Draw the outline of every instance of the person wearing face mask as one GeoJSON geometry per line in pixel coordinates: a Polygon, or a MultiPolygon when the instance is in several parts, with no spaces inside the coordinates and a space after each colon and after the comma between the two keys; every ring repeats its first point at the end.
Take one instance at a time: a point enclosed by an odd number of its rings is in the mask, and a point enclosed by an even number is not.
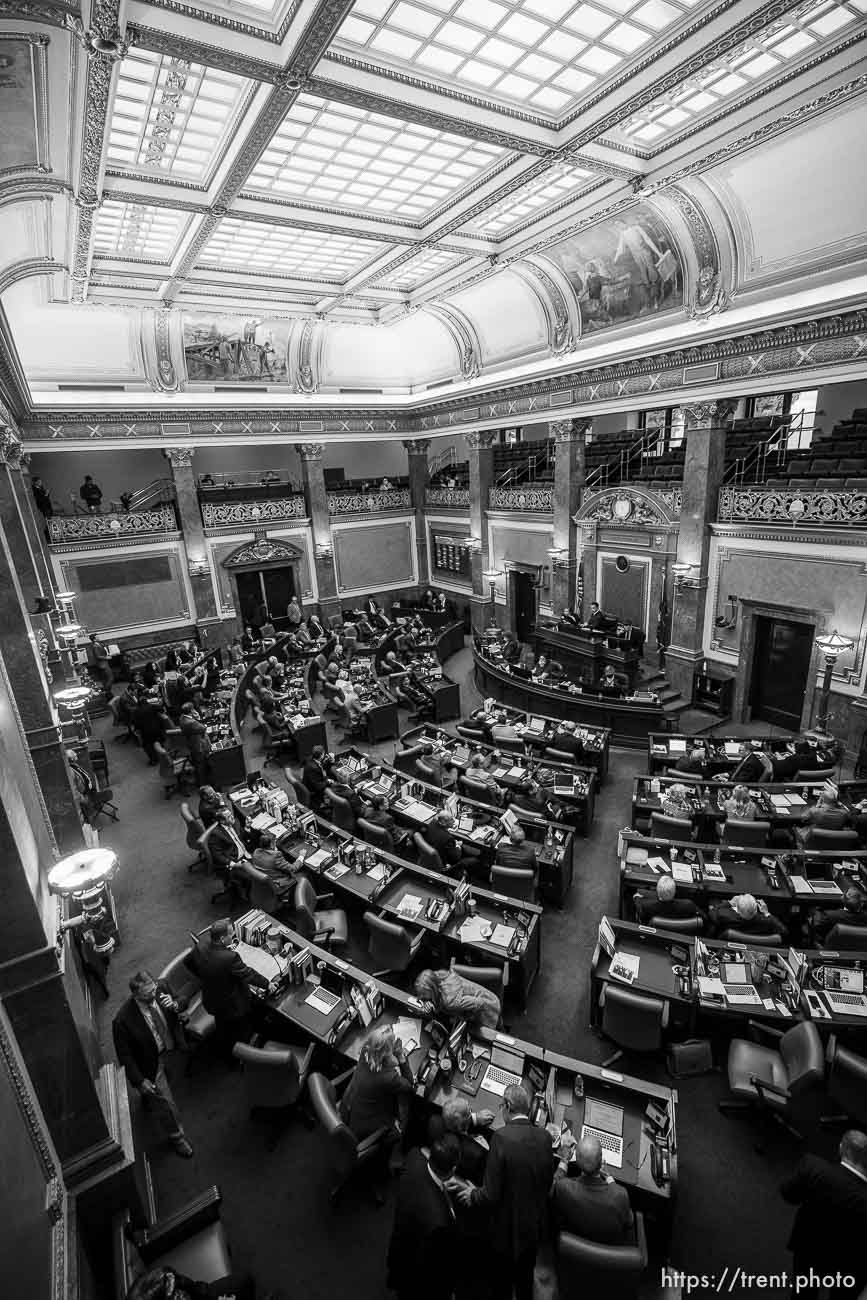
{"type": "Polygon", "coordinates": [[[194,1153],[185,1133],[166,1073],[165,1064],[166,1055],[175,1048],[181,1022],[178,1003],[164,986],[158,984],[147,971],[139,971],[129,981],[131,997],[122,1004],[112,1023],[112,1034],[118,1062],[125,1069],[128,1082],[139,1091],[144,1104],[155,1116],[176,1153],[187,1159],[194,1153]]]}

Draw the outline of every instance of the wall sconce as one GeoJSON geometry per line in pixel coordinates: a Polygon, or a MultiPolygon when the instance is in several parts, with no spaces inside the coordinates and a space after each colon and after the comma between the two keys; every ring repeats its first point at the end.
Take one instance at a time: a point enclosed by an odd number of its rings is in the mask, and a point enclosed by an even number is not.
{"type": "Polygon", "coordinates": [[[719,629],[730,629],[736,625],[738,613],[738,606],[740,602],[740,596],[733,594],[728,594],[724,612],[715,618],[715,626],[719,629]]]}
{"type": "Polygon", "coordinates": [[[320,560],[329,560],[333,558],[333,544],[330,542],[323,542],[321,543],[316,543],[314,549],[315,557],[320,560]]]}
{"type": "Polygon", "coordinates": [[[93,890],[107,885],[113,877],[118,867],[117,855],[111,850],[104,848],[81,850],[58,861],[48,872],[47,883],[52,894],[65,898],[86,894],[93,890]]]}
{"type": "Polygon", "coordinates": [[[552,547],[547,550],[552,569],[560,569],[568,567],[568,553],[565,548],[560,548],[552,547]]]}
{"type": "Polygon", "coordinates": [[[698,587],[698,579],[689,576],[697,566],[693,564],[685,562],[677,562],[670,567],[673,575],[676,588],[685,587],[698,587]]]}
{"type": "Polygon", "coordinates": [[[55,629],[55,634],[63,639],[74,640],[84,631],[83,625],[76,623],[71,622],[58,625],[55,629]]]}
{"type": "Polygon", "coordinates": [[[817,730],[827,733],[827,724],[832,673],[839,655],[853,649],[855,643],[851,638],[840,635],[835,628],[831,634],[816,637],[816,645],[824,657],[825,663],[825,668],[820,700],[820,714],[815,725],[817,730]]]}
{"type": "Polygon", "coordinates": [[[188,559],[188,572],[191,578],[197,578],[207,576],[209,569],[207,561],[205,558],[188,559]]]}
{"type": "Polygon", "coordinates": [[[490,569],[484,571],[482,575],[484,581],[489,582],[490,592],[491,614],[491,625],[496,627],[495,610],[495,592],[497,580],[504,575],[504,570],[490,569]]]}

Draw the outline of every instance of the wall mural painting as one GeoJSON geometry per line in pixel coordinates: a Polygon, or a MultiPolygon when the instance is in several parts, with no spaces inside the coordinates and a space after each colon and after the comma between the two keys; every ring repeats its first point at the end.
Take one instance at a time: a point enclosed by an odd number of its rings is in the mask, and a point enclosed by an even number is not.
{"type": "Polygon", "coordinates": [[[291,322],[260,317],[214,316],[204,313],[184,315],[184,349],[188,382],[213,383],[285,383],[287,378],[287,348],[291,322]]]}
{"type": "Polygon", "coordinates": [[[546,249],[544,254],[556,263],[568,277],[579,300],[585,333],[619,324],[663,310],[682,306],[684,275],[679,252],[661,217],[648,204],[640,203],[617,217],[585,230],[546,249]]]}
{"type": "Polygon", "coordinates": [[[2,38],[0,42],[0,152],[0,170],[35,166],[39,163],[32,54],[33,48],[29,41],[2,38]]]}

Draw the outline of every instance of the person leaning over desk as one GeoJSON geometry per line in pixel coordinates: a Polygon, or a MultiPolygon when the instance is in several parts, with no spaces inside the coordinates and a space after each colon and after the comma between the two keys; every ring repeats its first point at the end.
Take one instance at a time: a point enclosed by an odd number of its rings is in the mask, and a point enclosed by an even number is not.
{"type": "Polygon", "coordinates": [[[425,1004],[428,1012],[437,1017],[466,1020],[470,1033],[483,1028],[496,1029],[499,1023],[502,1009],[500,1000],[492,990],[451,970],[439,970],[425,969],[418,974],[414,986],[415,995],[425,1004]]]}
{"type": "Polygon", "coordinates": [[[207,944],[196,944],[184,959],[184,965],[201,981],[202,1005],[215,1018],[217,1034],[225,1050],[230,1054],[234,1043],[249,1041],[253,1028],[253,1005],[250,990],[253,986],[267,989],[270,983],[265,977],[246,965],[233,947],[234,927],[230,920],[222,918],[211,925],[207,944]]]}
{"type": "Polygon", "coordinates": [[[456,1172],[464,1178],[477,1184],[483,1181],[489,1147],[488,1140],[490,1128],[496,1118],[494,1112],[487,1110],[473,1112],[466,1096],[456,1095],[444,1101],[441,1112],[432,1116],[428,1123],[428,1138],[430,1142],[435,1142],[446,1136],[451,1136],[457,1141],[460,1153],[456,1172]]]}

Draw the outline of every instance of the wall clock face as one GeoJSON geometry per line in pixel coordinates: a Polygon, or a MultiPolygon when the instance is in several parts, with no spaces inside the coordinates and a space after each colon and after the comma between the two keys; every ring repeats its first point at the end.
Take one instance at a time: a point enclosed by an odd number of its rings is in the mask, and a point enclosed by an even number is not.
{"type": "Polygon", "coordinates": [[[626,520],[631,514],[633,510],[633,503],[629,498],[623,497],[617,497],[613,504],[613,513],[616,518],[620,520],[626,520]]]}

